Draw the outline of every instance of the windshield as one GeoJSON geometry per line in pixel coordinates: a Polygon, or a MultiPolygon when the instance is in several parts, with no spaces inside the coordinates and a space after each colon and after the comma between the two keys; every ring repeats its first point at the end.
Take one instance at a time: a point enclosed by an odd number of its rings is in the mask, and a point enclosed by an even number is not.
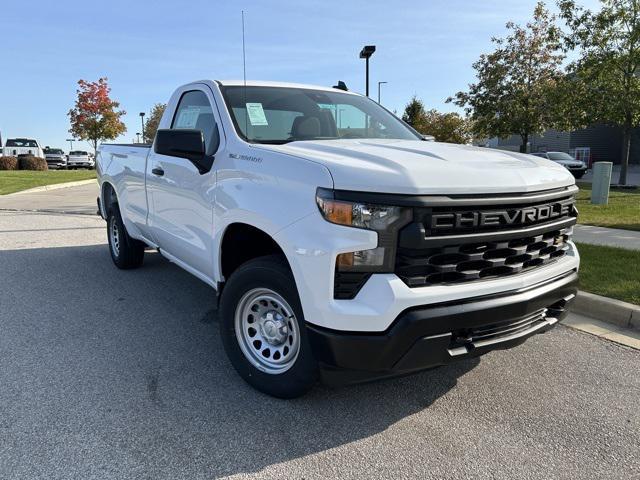
{"type": "Polygon", "coordinates": [[[87,152],[85,151],[73,151],[69,153],[69,155],[74,156],[86,156],[87,154],[87,152]]]}
{"type": "Polygon", "coordinates": [[[355,139],[373,138],[419,140],[418,136],[399,120],[376,103],[365,97],[345,93],[299,88],[243,86],[228,86],[221,89],[238,134],[247,141],[257,143],[281,144],[293,141],[310,140],[355,139]]]}
{"type": "Polygon", "coordinates": [[[63,151],[60,149],[48,149],[44,152],[47,154],[52,155],[59,155],[63,154],[63,151]]]}
{"type": "Polygon", "coordinates": [[[576,161],[573,157],[566,153],[560,152],[549,152],[548,154],[548,158],[555,161],[576,161]]]}
{"type": "Polygon", "coordinates": [[[35,140],[23,139],[8,139],[6,145],[8,147],[37,147],[37,143],[35,140]]]}

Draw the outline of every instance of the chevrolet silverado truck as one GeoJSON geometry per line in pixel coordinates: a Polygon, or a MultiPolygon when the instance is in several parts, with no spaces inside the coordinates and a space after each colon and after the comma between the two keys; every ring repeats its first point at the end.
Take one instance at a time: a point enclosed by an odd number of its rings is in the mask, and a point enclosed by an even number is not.
{"type": "Polygon", "coordinates": [[[260,391],[286,399],[304,394],[319,380],[338,385],[410,373],[518,345],[534,334],[547,331],[563,319],[576,292],[579,256],[571,237],[576,218],[574,177],[560,164],[530,155],[429,141],[371,99],[345,90],[294,84],[203,80],[179,87],[170,98],[152,145],[101,145],[96,159],[100,187],[99,210],[106,222],[110,254],[117,268],[126,269],[141,267],[146,248],[155,250],[217,291],[220,333],[227,355],[240,376],[260,391]]]}
{"type": "Polygon", "coordinates": [[[33,156],[43,158],[44,154],[42,149],[37,141],[33,139],[23,138],[15,138],[11,139],[7,139],[3,152],[5,156],[12,156],[16,157],[21,156],[33,156]]]}

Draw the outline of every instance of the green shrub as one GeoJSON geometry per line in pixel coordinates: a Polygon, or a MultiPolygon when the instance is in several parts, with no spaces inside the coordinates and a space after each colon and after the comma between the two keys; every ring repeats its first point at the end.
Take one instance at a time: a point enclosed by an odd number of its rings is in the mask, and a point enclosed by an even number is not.
{"type": "Polygon", "coordinates": [[[48,170],[47,163],[45,159],[39,157],[29,156],[20,156],[18,160],[18,166],[20,170],[30,170],[43,171],[48,170]]]}
{"type": "Polygon", "coordinates": [[[0,170],[17,170],[18,168],[18,162],[17,158],[10,156],[4,156],[0,157],[0,170]]]}

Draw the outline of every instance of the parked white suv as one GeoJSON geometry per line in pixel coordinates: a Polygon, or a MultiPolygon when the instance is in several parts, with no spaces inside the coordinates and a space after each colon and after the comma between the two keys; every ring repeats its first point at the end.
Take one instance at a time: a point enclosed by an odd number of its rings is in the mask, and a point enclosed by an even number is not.
{"type": "Polygon", "coordinates": [[[93,158],[89,156],[88,151],[71,151],[68,156],[67,163],[69,169],[84,168],[94,168],[95,162],[93,158]]]}
{"type": "Polygon", "coordinates": [[[127,269],[141,266],[146,248],[152,248],[214,288],[220,299],[218,314],[223,345],[237,373],[259,390],[280,397],[300,396],[319,379],[339,384],[404,374],[517,345],[530,336],[550,329],[564,317],[576,291],[579,256],[570,236],[576,220],[574,179],[562,165],[528,155],[427,141],[371,99],[339,89],[265,82],[204,81],[178,87],[169,101],[152,146],[102,144],[96,157],[101,194],[98,207],[107,224],[110,253],[117,267],[127,269]]]}
{"type": "Polygon", "coordinates": [[[49,168],[63,169],[67,168],[67,157],[62,149],[50,148],[45,148],[44,153],[45,159],[49,168]]]}

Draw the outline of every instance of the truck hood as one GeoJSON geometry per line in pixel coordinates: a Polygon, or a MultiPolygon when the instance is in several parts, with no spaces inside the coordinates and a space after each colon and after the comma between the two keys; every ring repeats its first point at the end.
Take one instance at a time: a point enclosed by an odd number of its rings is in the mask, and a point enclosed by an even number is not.
{"type": "Polygon", "coordinates": [[[548,160],[524,154],[462,145],[423,141],[366,139],[362,140],[340,140],[300,141],[279,145],[259,145],[259,149],[266,149],[300,157],[323,164],[329,169],[334,181],[334,188],[342,190],[369,191],[406,194],[467,194],[529,192],[566,186],[574,183],[574,178],[563,166],[548,160]]]}

